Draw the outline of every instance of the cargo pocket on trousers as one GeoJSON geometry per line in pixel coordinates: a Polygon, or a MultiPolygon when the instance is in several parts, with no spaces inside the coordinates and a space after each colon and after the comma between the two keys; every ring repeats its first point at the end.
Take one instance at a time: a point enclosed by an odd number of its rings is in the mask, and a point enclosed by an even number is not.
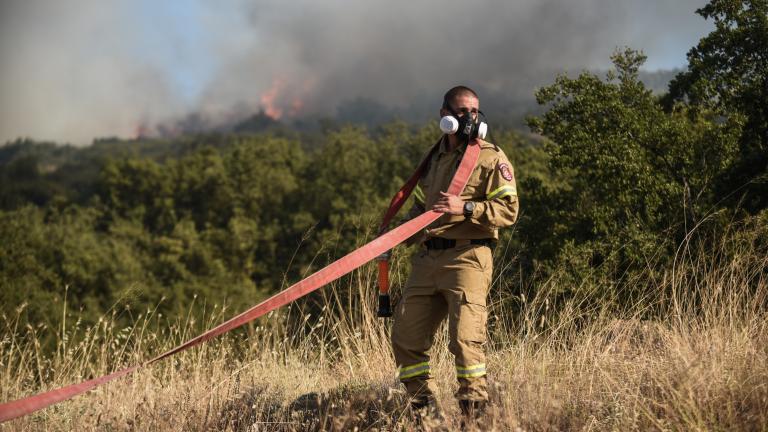
{"type": "Polygon", "coordinates": [[[460,327],[459,332],[464,339],[482,343],[486,342],[487,322],[486,294],[484,289],[478,289],[476,290],[468,290],[463,293],[462,316],[460,320],[460,327]]]}

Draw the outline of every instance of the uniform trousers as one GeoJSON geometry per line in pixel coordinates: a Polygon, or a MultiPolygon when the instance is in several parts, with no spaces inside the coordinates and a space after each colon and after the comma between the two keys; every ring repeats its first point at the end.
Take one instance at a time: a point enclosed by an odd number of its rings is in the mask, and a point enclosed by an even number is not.
{"type": "Polygon", "coordinates": [[[392,341],[394,356],[399,368],[399,378],[405,385],[409,395],[415,403],[428,403],[434,400],[435,388],[432,378],[429,352],[440,324],[448,317],[449,350],[455,357],[456,374],[459,384],[456,396],[458,400],[484,401],[488,399],[484,348],[487,336],[487,313],[486,300],[492,275],[492,251],[490,247],[459,240],[457,247],[446,249],[423,249],[412,258],[412,271],[406,284],[402,298],[395,308],[392,341]]]}

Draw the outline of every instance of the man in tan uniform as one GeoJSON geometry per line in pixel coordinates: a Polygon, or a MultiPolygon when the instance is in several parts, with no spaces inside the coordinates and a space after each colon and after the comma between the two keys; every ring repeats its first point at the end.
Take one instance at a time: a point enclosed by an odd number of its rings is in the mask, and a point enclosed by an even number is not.
{"type": "MultiPolygon", "coordinates": [[[[498,238],[498,229],[512,225],[518,216],[518,201],[513,169],[504,153],[493,144],[478,139],[481,150],[477,164],[463,192],[458,196],[445,193],[464,152],[468,137],[446,134],[442,138],[438,148],[432,155],[426,172],[414,192],[416,201],[407,218],[414,217],[430,208],[445,214],[410,241],[422,243],[422,249],[412,258],[412,270],[401,300],[395,309],[392,342],[400,380],[405,384],[414,408],[436,410],[429,353],[438,326],[447,316],[449,327],[449,349],[454,356],[459,388],[456,394],[463,415],[476,418],[484,409],[488,398],[486,379],[485,346],[487,317],[486,300],[492,275],[492,248],[498,238]]],[[[476,93],[467,87],[458,86],[445,93],[441,116],[453,115],[461,121],[464,115],[477,119],[480,102],[476,93]]]]}

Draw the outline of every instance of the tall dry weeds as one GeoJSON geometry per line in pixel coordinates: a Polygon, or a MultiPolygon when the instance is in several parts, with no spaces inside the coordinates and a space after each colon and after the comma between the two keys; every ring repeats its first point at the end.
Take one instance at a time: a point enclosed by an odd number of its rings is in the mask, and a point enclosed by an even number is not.
{"type": "MultiPolygon", "coordinates": [[[[495,279],[491,307],[492,338],[488,348],[492,406],[483,429],[547,431],[553,430],[768,430],[768,259],[765,255],[765,226],[738,229],[721,236],[717,244],[683,243],[672,268],[638,276],[637,283],[650,283],[654,290],[640,302],[622,307],[577,295],[554,307],[560,281],[556,275],[532,289],[531,299],[512,291],[513,281],[495,279]]],[[[407,430],[414,427],[405,408],[408,400],[399,386],[388,340],[388,322],[375,318],[373,266],[367,266],[302,303],[274,313],[243,330],[178,355],[87,394],[0,426],[0,431],[139,430],[407,430]],[[320,313],[304,314],[314,306],[320,313]]],[[[115,329],[114,312],[89,329],[74,323],[55,330],[41,326],[19,329],[19,317],[3,317],[0,345],[0,398],[5,401],[75,382],[139,362],[177,344],[235,312],[214,306],[204,319],[170,323],[150,310],[139,314],[130,328],[115,329]],[[53,332],[58,340],[56,352],[44,353],[39,340],[53,332]]],[[[433,364],[449,429],[458,427],[458,415],[451,396],[456,384],[444,330],[438,335],[433,364]]],[[[509,258],[496,263],[509,266],[509,258]]]]}

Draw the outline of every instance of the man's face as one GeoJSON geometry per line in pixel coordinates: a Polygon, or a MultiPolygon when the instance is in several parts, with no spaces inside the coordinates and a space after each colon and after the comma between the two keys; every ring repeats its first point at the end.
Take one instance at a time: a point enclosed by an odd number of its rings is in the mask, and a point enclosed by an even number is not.
{"type": "MultiPolygon", "coordinates": [[[[461,94],[456,97],[449,104],[457,117],[460,118],[467,114],[471,114],[473,119],[477,118],[479,107],[479,99],[470,94],[461,94]]],[[[448,110],[443,108],[440,112],[441,117],[448,115],[455,115],[448,110]]]]}

